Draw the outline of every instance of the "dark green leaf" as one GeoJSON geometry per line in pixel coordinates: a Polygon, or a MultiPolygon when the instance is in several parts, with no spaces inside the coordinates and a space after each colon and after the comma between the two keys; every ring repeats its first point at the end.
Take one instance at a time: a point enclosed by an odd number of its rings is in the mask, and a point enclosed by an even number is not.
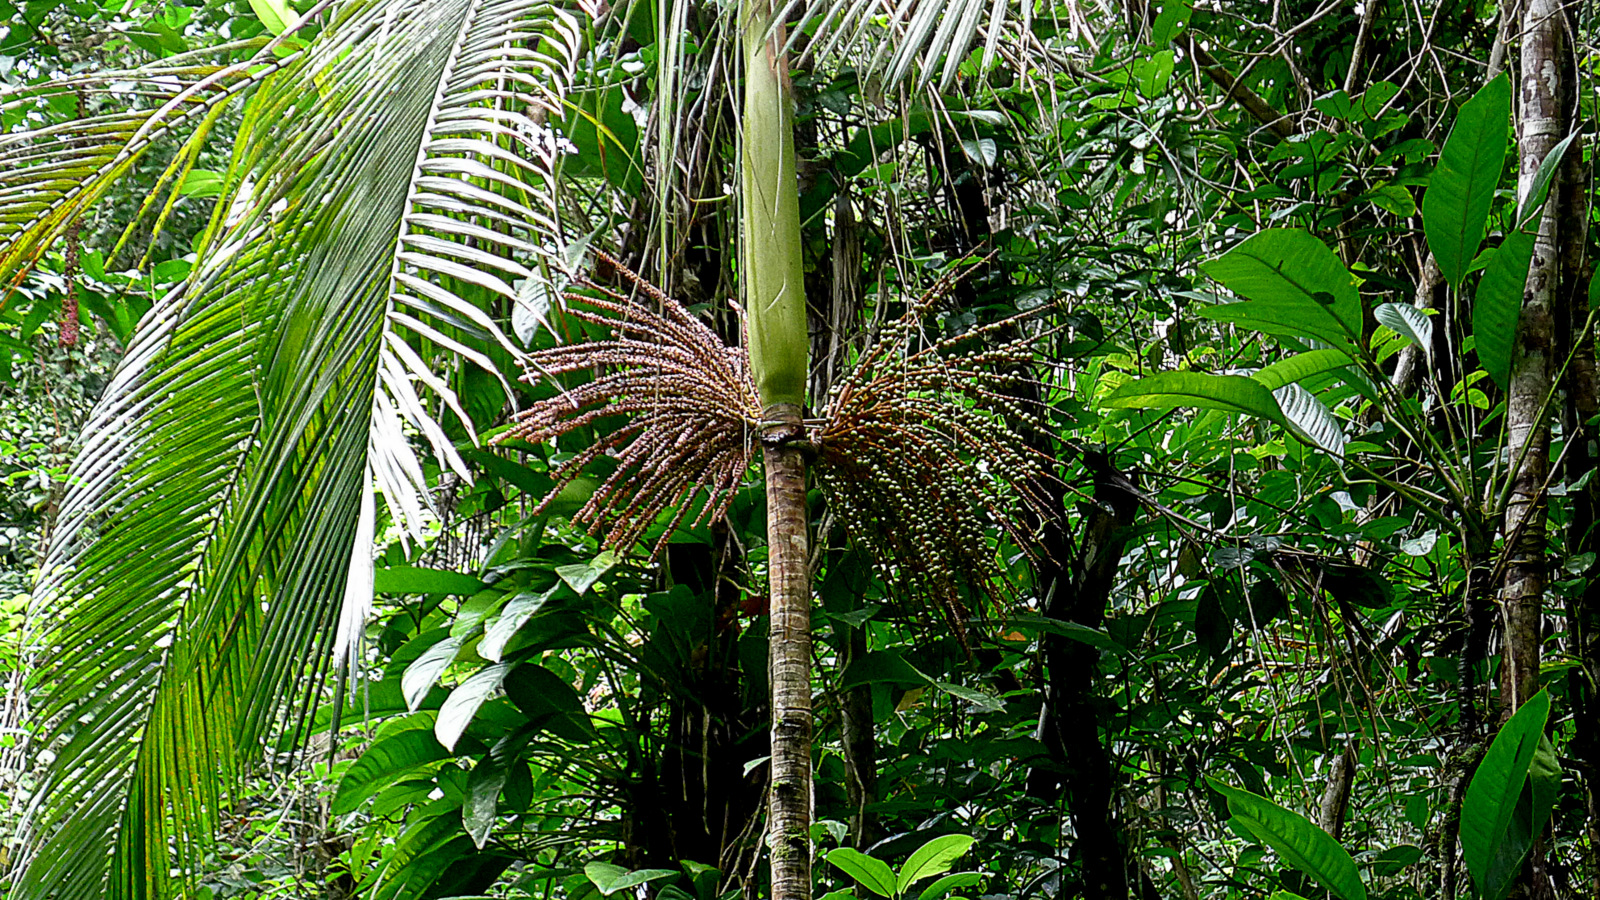
{"type": "Polygon", "coordinates": [[[1487,266],[1479,283],[1473,307],[1473,330],[1479,362],[1501,389],[1508,387],[1515,340],[1535,239],[1535,234],[1518,231],[1507,236],[1487,266]]]}
{"type": "Polygon", "coordinates": [[[508,669],[507,665],[501,664],[487,667],[476,672],[454,688],[439,711],[434,732],[440,744],[452,749],[481,706],[499,689],[508,669]]]}
{"type": "Polygon", "coordinates": [[[1309,876],[1341,900],[1366,900],[1367,894],[1352,857],[1329,834],[1299,814],[1284,808],[1263,797],[1231,786],[1212,778],[1206,781],[1226,798],[1233,819],[1265,844],[1275,850],[1284,861],[1309,876]]]}
{"type": "Polygon", "coordinates": [[[1100,405],[1110,408],[1154,408],[1189,407],[1213,409],[1256,416],[1282,424],[1286,424],[1270,391],[1258,382],[1244,376],[1222,375],[1194,372],[1161,372],[1123,385],[1104,397],[1100,405]]]}
{"type": "Polygon", "coordinates": [[[1205,307],[1200,314],[1215,320],[1235,323],[1264,333],[1320,340],[1337,347],[1352,349],[1362,330],[1362,311],[1355,284],[1345,266],[1323,242],[1302,229],[1275,228],[1258,232],[1215,260],[1201,266],[1203,272],[1246,300],[1242,302],[1205,307]]]}
{"type": "Polygon", "coordinates": [[[467,797],[463,807],[463,822],[465,829],[478,849],[483,849],[494,821],[498,799],[510,773],[507,767],[490,755],[486,755],[476,763],[469,776],[467,786],[467,797]]]}
{"type": "Polygon", "coordinates": [[[1463,858],[1474,881],[1488,900],[1501,900],[1515,879],[1504,877],[1505,864],[1496,865],[1528,779],[1531,765],[1542,738],[1550,706],[1548,693],[1541,691],[1525,702],[1500,730],[1473,776],[1463,800],[1460,829],[1463,858]]]}
{"type": "Polygon", "coordinates": [[[1550,150],[1541,162],[1528,193],[1522,198],[1518,208],[1517,220],[1519,229],[1531,227],[1534,218],[1543,208],[1554,176],[1569,146],[1578,137],[1578,132],[1574,132],[1550,150]]]}
{"type": "Polygon", "coordinates": [[[1428,245],[1448,283],[1459,288],[1484,236],[1489,210],[1503,169],[1506,152],[1511,103],[1509,79],[1502,72],[1462,106],[1422,201],[1424,229],[1428,245]]]}
{"type": "Polygon", "coordinates": [[[449,757],[450,753],[436,738],[431,729],[422,727],[403,730],[378,738],[342,776],[330,806],[332,814],[340,815],[353,811],[381,789],[420,767],[449,757]]]}
{"type": "Polygon", "coordinates": [[[593,737],[587,714],[575,688],[544,666],[527,661],[511,671],[501,684],[507,696],[522,713],[551,733],[568,740],[582,742],[593,737]]]}
{"type": "Polygon", "coordinates": [[[479,579],[453,571],[407,566],[376,569],[374,575],[374,591],[381,593],[412,594],[446,594],[469,595],[483,589],[484,585],[479,579]]]}
{"type": "Polygon", "coordinates": [[[913,667],[896,651],[885,650],[870,652],[849,664],[841,677],[839,689],[846,690],[863,684],[889,683],[907,686],[929,685],[931,680],[913,667]]]}

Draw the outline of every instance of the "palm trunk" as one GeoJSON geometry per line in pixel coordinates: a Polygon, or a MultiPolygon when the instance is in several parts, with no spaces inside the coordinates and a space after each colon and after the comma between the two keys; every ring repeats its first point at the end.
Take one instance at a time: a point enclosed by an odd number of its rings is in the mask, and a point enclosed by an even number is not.
{"type": "Polygon", "coordinates": [[[746,85],[741,140],[742,217],[741,278],[748,324],[751,365],[764,408],[762,438],[766,476],[770,603],[769,664],[772,716],[768,836],[773,900],[809,900],[811,893],[809,832],[812,818],[811,742],[812,738],[810,600],[803,413],[808,365],[808,335],[801,251],[791,86],[782,48],[786,38],[781,27],[768,34],[772,13],[771,3],[753,0],[741,9],[746,85]]]}

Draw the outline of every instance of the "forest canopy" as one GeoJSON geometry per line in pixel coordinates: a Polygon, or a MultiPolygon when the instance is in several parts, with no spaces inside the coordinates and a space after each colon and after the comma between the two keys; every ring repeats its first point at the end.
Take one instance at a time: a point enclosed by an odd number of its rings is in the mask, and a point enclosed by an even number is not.
{"type": "Polygon", "coordinates": [[[1594,275],[1595,9],[1572,1],[1034,0],[623,0],[0,0],[0,896],[24,900],[536,898],[550,900],[1590,900],[1600,896],[1600,282],[1594,275]]]}

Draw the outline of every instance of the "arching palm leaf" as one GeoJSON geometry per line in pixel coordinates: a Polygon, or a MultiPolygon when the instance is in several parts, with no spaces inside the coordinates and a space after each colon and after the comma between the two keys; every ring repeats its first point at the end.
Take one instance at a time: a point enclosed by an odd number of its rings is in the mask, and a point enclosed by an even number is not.
{"type": "Polygon", "coordinates": [[[428,384],[452,407],[456,400],[409,339],[493,366],[480,348],[509,344],[483,309],[495,297],[515,299],[515,279],[529,277],[551,241],[553,143],[537,122],[560,102],[581,36],[575,20],[541,0],[359,0],[338,6],[316,43],[263,80],[246,113],[222,199],[191,279],[152,309],[86,430],[31,619],[39,767],[17,897],[166,897],[194,868],[222,805],[222,784],[276,732],[302,734],[347,592],[356,605],[370,595],[370,565],[362,565],[375,519],[362,503],[376,483],[399,521],[420,514],[422,473],[401,429],[406,421],[429,437],[444,464],[460,463],[419,399],[414,383],[428,384]]]}

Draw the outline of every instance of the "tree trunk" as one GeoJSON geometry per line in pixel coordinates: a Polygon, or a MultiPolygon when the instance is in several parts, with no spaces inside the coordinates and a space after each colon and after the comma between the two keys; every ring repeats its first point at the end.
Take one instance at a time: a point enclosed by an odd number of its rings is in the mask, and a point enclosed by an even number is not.
{"type": "MultiPolygon", "coordinates": [[[[1549,203],[1540,216],[1517,334],[1507,404],[1508,441],[1513,482],[1505,517],[1508,559],[1503,586],[1504,629],[1501,702],[1507,716],[1538,690],[1545,585],[1546,505],[1545,492],[1550,438],[1548,402],[1552,391],[1554,323],[1559,269],[1556,203],[1549,203]]],[[[1528,0],[1524,11],[1521,57],[1521,100],[1518,119],[1519,198],[1529,198],[1540,163],[1563,135],[1561,35],[1564,19],[1557,0],[1528,0]]],[[[1519,879],[1519,893],[1527,894],[1542,870],[1541,848],[1537,842],[1519,879]]]]}
{"type": "MultiPolygon", "coordinates": [[[[1600,467],[1600,449],[1592,424],[1600,414],[1600,384],[1593,331],[1587,327],[1591,309],[1587,292],[1594,270],[1588,229],[1590,168],[1580,149],[1566,153],[1555,201],[1561,221],[1561,323],[1557,334],[1567,338],[1563,350],[1572,353],[1563,381],[1567,402],[1568,443],[1564,479],[1569,485],[1589,475],[1585,488],[1572,493],[1572,517],[1568,529],[1568,559],[1590,553],[1600,557],[1600,480],[1589,473],[1600,467]]],[[[1582,780],[1586,795],[1588,842],[1587,877],[1591,896],[1600,897],[1600,692],[1594,687],[1600,680],[1600,564],[1592,561],[1584,574],[1584,589],[1567,597],[1568,649],[1582,664],[1568,671],[1567,686],[1573,709],[1574,736],[1571,753],[1584,764],[1582,780]]],[[[1576,77],[1570,68],[1563,69],[1566,107],[1579,127],[1576,77]]],[[[1567,15],[1568,28],[1576,26],[1571,8],[1567,15]]]]}
{"type": "Polygon", "coordinates": [[[769,29],[773,13],[770,2],[751,0],[741,8],[745,89],[741,141],[741,283],[747,316],[751,367],[764,409],[762,431],[767,492],[768,570],[770,593],[769,667],[772,717],[768,838],[771,855],[771,900],[809,900],[811,893],[809,832],[812,818],[811,741],[812,737],[810,599],[803,412],[808,371],[808,334],[800,235],[792,89],[783,48],[787,40],[782,27],[769,29]]]}
{"type": "MultiPolygon", "coordinates": [[[[877,817],[866,808],[877,800],[877,763],[871,685],[861,685],[848,690],[844,696],[841,711],[841,739],[846,765],[846,794],[850,812],[849,825],[852,845],[864,849],[874,843],[878,836],[877,817]]],[[[865,629],[853,626],[849,631],[849,659],[853,661],[864,657],[868,651],[865,629]]]]}
{"type": "Polygon", "coordinates": [[[1357,763],[1354,745],[1346,745],[1340,755],[1335,758],[1331,766],[1323,795],[1319,805],[1318,820],[1320,827],[1336,839],[1340,839],[1346,819],[1357,763]]]}
{"type": "MultiPolygon", "coordinates": [[[[1045,639],[1045,658],[1049,679],[1038,732],[1050,756],[1052,766],[1036,768],[1028,774],[1028,790],[1031,796],[1051,802],[1064,792],[1076,836],[1072,852],[1082,871],[1082,896],[1091,900],[1126,900],[1139,879],[1122,845],[1122,827],[1115,814],[1116,769],[1102,735],[1092,697],[1099,659],[1098,649],[1052,634],[1045,639]]],[[[1137,511],[1137,500],[1126,481],[1103,452],[1088,451],[1083,459],[1094,480],[1094,502],[1086,515],[1080,549],[1074,561],[1064,534],[1058,535],[1046,552],[1060,554],[1053,568],[1046,559],[1040,570],[1054,570],[1046,616],[1095,628],[1101,627],[1113,581],[1125,547],[1127,530],[1137,511]]],[[[1047,536],[1060,528],[1060,522],[1047,524],[1047,536]]]]}
{"type": "MultiPolygon", "coordinates": [[[[774,900],[807,900],[811,895],[809,830],[812,816],[811,744],[812,740],[810,598],[804,456],[794,442],[773,442],[764,434],[766,476],[770,595],[769,667],[772,697],[771,780],[768,828],[774,900]]],[[[799,425],[797,408],[793,425],[799,425]]]]}
{"type": "MultiPolygon", "coordinates": [[[[1546,406],[1552,387],[1553,314],[1558,272],[1556,204],[1549,204],[1540,217],[1518,330],[1507,405],[1508,441],[1514,478],[1505,521],[1511,563],[1506,567],[1503,594],[1505,629],[1502,703],[1512,711],[1538,690],[1541,613],[1546,577],[1544,561],[1546,507],[1543,489],[1548,467],[1549,430],[1546,406]]],[[[1562,16],[1556,0],[1530,0],[1525,9],[1521,70],[1521,106],[1518,124],[1518,148],[1520,156],[1519,197],[1527,197],[1540,164],[1563,133],[1559,77],[1562,16]]]]}

